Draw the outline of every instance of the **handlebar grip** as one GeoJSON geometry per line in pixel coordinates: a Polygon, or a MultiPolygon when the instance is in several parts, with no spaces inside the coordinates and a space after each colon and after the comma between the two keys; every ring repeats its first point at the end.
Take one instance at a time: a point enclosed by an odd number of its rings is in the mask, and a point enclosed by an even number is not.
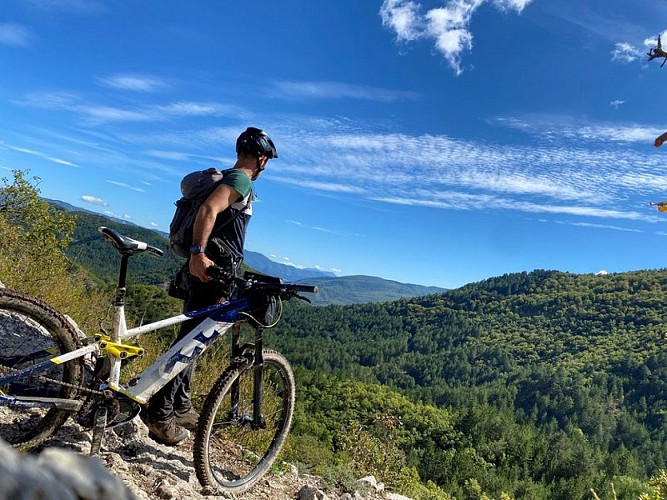
{"type": "Polygon", "coordinates": [[[217,265],[213,265],[206,268],[206,274],[212,278],[218,280],[222,281],[226,281],[231,279],[235,277],[235,276],[227,271],[223,268],[217,265]]]}
{"type": "Polygon", "coordinates": [[[297,292],[316,293],[319,291],[317,286],[301,285],[290,285],[290,286],[293,290],[297,292]]]}

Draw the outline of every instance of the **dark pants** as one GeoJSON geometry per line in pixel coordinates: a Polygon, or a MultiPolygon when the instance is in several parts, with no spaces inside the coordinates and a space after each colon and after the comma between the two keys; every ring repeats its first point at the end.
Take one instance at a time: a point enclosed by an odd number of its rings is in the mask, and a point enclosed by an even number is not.
{"type": "MultiPolygon", "coordinates": [[[[165,421],[172,417],[175,410],[184,412],[191,408],[191,385],[195,362],[193,362],[155,394],[151,398],[149,402],[149,413],[152,418],[159,421],[165,421]]],[[[224,294],[224,286],[217,282],[202,282],[190,276],[187,280],[188,297],[184,303],[184,312],[196,310],[216,303],[224,294]]],[[[183,323],[176,339],[172,342],[172,346],[194,329],[202,320],[201,318],[194,318],[183,323]]]]}

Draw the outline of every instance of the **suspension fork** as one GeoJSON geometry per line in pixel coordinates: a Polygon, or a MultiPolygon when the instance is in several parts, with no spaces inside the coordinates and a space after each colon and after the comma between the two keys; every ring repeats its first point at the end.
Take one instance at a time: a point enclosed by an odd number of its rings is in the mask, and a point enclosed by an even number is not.
{"type": "MultiPolygon", "coordinates": [[[[238,379],[233,382],[231,389],[231,395],[230,420],[236,420],[239,416],[239,383],[238,379]]],[[[232,328],[231,341],[231,360],[237,359],[242,355],[242,350],[239,342],[240,334],[240,324],[236,323],[232,328]]]]}
{"type": "MultiPolygon", "coordinates": [[[[263,389],[263,385],[262,381],[263,377],[263,328],[259,325],[255,330],[253,362],[253,394],[252,423],[254,427],[259,428],[264,425],[264,421],[262,413],[263,389]]],[[[244,349],[244,345],[240,343],[240,325],[237,324],[232,327],[231,340],[231,355],[232,359],[242,356],[244,349]]],[[[232,383],[230,395],[231,399],[230,418],[236,419],[243,416],[239,414],[239,384],[238,379],[232,383]]]]}
{"type": "Polygon", "coordinates": [[[257,326],[255,330],[255,353],[253,367],[253,377],[254,381],[253,386],[253,425],[256,429],[264,426],[264,419],[262,413],[263,391],[263,367],[264,363],[263,354],[263,329],[261,326],[257,326]]]}

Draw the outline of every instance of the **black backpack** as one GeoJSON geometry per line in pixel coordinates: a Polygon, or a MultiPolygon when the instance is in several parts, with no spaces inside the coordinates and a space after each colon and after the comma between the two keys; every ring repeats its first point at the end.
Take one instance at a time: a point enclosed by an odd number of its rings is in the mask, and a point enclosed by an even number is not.
{"type": "Polygon", "coordinates": [[[185,176],[181,182],[182,198],[175,202],[176,210],[169,227],[169,238],[171,251],[178,256],[187,258],[191,255],[189,251],[192,241],[193,227],[199,208],[220,183],[229,170],[221,171],[213,167],[206,170],[193,172],[185,176]]]}

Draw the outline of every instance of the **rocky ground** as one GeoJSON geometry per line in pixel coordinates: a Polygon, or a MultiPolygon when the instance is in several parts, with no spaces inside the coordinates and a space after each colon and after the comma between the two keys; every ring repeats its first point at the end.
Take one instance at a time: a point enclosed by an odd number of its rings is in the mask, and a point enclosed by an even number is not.
{"type": "MultiPolygon", "coordinates": [[[[99,458],[87,459],[90,446],[90,432],[85,432],[76,424],[70,421],[39,451],[31,455],[16,453],[6,447],[0,447],[0,475],[4,472],[15,478],[25,477],[24,481],[32,487],[33,494],[20,498],[64,498],[63,493],[45,483],[42,487],[36,489],[35,469],[40,470],[39,481],[45,470],[56,477],[56,482],[77,482],[81,484],[72,486],[75,492],[72,498],[100,498],[177,499],[185,498],[195,499],[236,498],[240,500],[327,499],[331,500],[388,499],[400,500],[405,498],[387,491],[371,477],[362,479],[358,492],[323,491],[320,478],[298,473],[295,467],[284,467],[288,472],[280,475],[268,474],[257,483],[250,491],[240,495],[217,496],[204,494],[194,472],[191,438],[175,447],[169,447],[159,444],[148,437],[148,430],[138,417],[131,422],[105,433],[105,440],[99,458]],[[128,491],[121,493],[122,487],[116,478],[120,478],[128,491]],[[27,472],[17,472],[21,467],[27,472]],[[36,462],[40,467],[33,467],[36,462]]],[[[0,485],[0,498],[12,498],[16,491],[27,492],[25,487],[12,488],[12,484],[0,485]]]]}

